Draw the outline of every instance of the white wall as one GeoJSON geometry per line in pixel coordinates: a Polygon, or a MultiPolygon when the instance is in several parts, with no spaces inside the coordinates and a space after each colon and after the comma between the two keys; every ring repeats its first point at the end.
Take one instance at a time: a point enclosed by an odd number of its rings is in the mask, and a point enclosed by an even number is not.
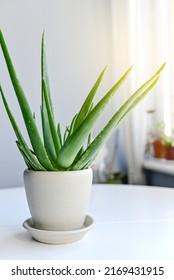
{"type": "MultiPolygon", "coordinates": [[[[72,117],[78,110],[83,100],[95,81],[101,70],[108,64],[110,65],[103,84],[102,89],[106,89],[111,86],[113,81],[111,31],[111,0],[88,0],[84,1],[76,0],[32,0],[28,1],[20,0],[0,0],[0,27],[3,31],[21,82],[26,92],[31,105],[36,114],[36,119],[40,120],[39,104],[40,106],[40,42],[43,29],[46,29],[47,52],[52,92],[55,108],[56,119],[64,125],[68,125],[72,117]]],[[[22,174],[25,165],[22,158],[17,149],[15,142],[15,137],[0,99],[0,187],[23,185],[22,174]]],[[[23,123],[20,117],[20,113],[8,75],[1,51],[0,52],[0,79],[8,100],[19,123],[20,127],[24,128],[23,123]]]]}

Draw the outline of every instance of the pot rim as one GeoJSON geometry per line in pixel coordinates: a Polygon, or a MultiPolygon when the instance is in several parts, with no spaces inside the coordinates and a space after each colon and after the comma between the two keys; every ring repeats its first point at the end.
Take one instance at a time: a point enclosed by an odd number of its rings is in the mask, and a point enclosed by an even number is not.
{"type": "Polygon", "coordinates": [[[41,171],[37,170],[30,170],[26,168],[24,171],[24,173],[39,173],[37,174],[42,173],[53,174],[57,173],[61,174],[59,173],[65,174],[65,173],[69,174],[72,173],[70,174],[75,173],[73,174],[78,173],[76,174],[81,173],[90,173],[92,172],[92,168],[88,167],[89,168],[78,170],[64,170],[58,171],[60,170],[51,171],[45,170],[41,171]]]}

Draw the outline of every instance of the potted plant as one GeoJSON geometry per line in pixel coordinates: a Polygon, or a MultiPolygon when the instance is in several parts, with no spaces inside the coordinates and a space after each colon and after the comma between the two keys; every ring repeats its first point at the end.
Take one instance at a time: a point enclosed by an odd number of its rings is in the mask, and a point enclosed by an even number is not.
{"type": "Polygon", "coordinates": [[[148,119],[147,122],[149,127],[147,143],[146,142],[145,154],[151,156],[151,155],[155,158],[164,158],[164,145],[163,141],[164,137],[164,128],[165,126],[164,121],[154,121],[155,118],[154,117],[155,110],[153,109],[151,109],[147,111],[148,116],[147,114],[148,119]]]}
{"type": "Polygon", "coordinates": [[[164,155],[165,159],[170,160],[174,160],[174,142],[173,137],[165,137],[164,140],[164,155]]]}
{"type": "Polygon", "coordinates": [[[66,129],[63,136],[60,124],[56,125],[53,109],[47,67],[46,58],[45,37],[43,32],[41,51],[41,80],[42,84],[41,105],[41,115],[43,140],[38,130],[35,118],[30,107],[23,89],[19,81],[2,32],[0,30],[0,43],[7,67],[21,111],[30,140],[32,148],[28,146],[21,132],[5,97],[2,87],[0,85],[0,92],[7,113],[17,138],[16,144],[23,157],[26,164],[27,168],[24,172],[24,182],[28,203],[32,218],[25,225],[31,232],[34,238],[42,242],[55,243],[62,243],[75,241],[82,237],[86,230],[92,226],[93,220],[86,214],[91,191],[92,179],[92,172],[90,166],[101,148],[106,142],[118,125],[131,110],[141,101],[157,82],[161,72],[165,64],[130,97],[113,116],[107,124],[93,141],[91,141],[91,135],[93,127],[96,122],[121,85],[126,79],[132,68],[131,66],[124,74],[99,102],[95,106],[93,101],[98,88],[105,72],[107,67],[102,71],[96,82],[87,96],[79,112],[72,118],[72,122],[66,129]]]}

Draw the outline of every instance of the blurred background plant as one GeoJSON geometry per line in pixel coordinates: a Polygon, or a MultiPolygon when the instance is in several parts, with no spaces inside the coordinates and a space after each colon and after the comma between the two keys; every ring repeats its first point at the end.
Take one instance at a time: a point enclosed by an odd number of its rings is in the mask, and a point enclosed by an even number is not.
{"type": "Polygon", "coordinates": [[[148,120],[149,124],[149,129],[147,135],[147,140],[145,148],[145,156],[148,157],[159,158],[170,160],[174,160],[174,129],[172,130],[172,134],[169,136],[165,134],[165,129],[166,123],[162,120],[156,120],[155,117],[155,110],[150,110],[146,112],[149,116],[148,120]]]}

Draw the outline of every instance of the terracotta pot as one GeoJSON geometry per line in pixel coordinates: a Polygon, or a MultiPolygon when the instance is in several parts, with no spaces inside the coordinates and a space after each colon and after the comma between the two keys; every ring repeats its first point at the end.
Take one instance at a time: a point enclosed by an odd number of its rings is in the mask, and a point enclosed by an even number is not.
{"type": "Polygon", "coordinates": [[[92,169],[84,169],[86,170],[74,171],[60,171],[56,172],[52,171],[36,171],[24,170],[24,182],[27,199],[30,211],[34,224],[37,229],[53,231],[62,231],[79,229],[83,226],[84,222],[87,212],[91,191],[92,183],[92,169]]]}
{"type": "Polygon", "coordinates": [[[165,159],[170,160],[174,160],[174,147],[172,146],[165,146],[165,159]]]}
{"type": "Polygon", "coordinates": [[[164,158],[164,146],[160,139],[156,139],[158,140],[154,140],[152,143],[154,152],[154,157],[157,158],[164,158]]]}

